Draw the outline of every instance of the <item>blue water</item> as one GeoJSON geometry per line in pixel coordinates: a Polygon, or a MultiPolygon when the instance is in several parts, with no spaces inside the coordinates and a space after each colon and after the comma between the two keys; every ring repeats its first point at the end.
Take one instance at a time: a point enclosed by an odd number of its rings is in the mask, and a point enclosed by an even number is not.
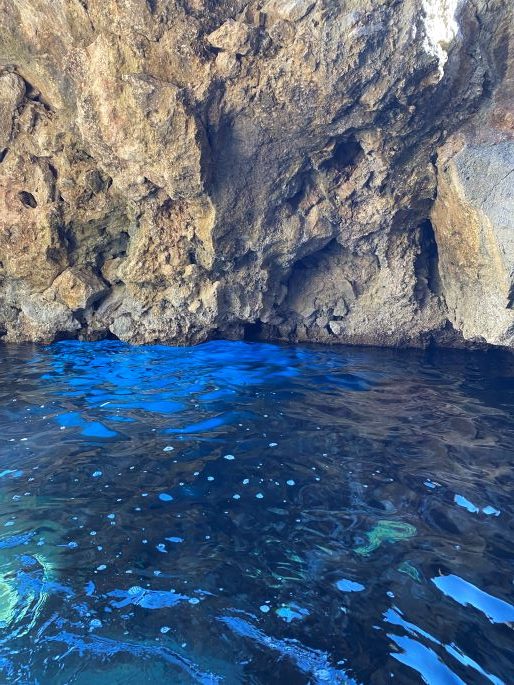
{"type": "Polygon", "coordinates": [[[253,684],[514,683],[514,362],[503,354],[391,351],[213,342],[191,349],[159,347],[134,348],[118,342],[87,343],[63,342],[47,347],[17,346],[0,348],[0,682],[27,684],[249,683],[253,684]]]}

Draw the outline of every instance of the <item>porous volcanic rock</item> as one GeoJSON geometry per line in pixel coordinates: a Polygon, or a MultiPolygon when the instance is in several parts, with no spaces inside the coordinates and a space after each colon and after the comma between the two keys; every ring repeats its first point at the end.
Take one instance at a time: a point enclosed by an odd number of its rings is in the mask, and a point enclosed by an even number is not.
{"type": "Polygon", "coordinates": [[[0,341],[118,338],[135,343],[192,344],[214,337],[273,339],[392,345],[514,344],[514,155],[512,3],[502,0],[42,0],[0,0],[0,341]]]}

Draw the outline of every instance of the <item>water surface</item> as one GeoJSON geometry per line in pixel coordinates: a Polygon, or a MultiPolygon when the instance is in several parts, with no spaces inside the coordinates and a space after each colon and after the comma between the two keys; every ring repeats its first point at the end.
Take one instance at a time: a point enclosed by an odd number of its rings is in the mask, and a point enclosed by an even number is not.
{"type": "Polygon", "coordinates": [[[66,342],[47,347],[17,346],[0,348],[0,682],[31,684],[249,683],[253,684],[514,683],[514,470],[514,363],[503,354],[408,352],[216,342],[189,349],[159,347],[134,348],[115,341],[93,344],[66,342]]]}

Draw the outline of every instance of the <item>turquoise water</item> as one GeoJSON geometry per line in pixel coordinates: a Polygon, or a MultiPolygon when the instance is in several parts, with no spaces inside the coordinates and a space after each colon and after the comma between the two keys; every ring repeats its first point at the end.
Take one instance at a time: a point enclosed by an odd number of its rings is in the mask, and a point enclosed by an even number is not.
{"type": "Polygon", "coordinates": [[[390,351],[227,342],[212,342],[195,348],[131,347],[118,342],[87,343],[63,342],[48,347],[14,346],[0,349],[0,682],[31,684],[249,683],[253,684],[514,683],[514,469],[514,363],[502,354],[390,351]]]}

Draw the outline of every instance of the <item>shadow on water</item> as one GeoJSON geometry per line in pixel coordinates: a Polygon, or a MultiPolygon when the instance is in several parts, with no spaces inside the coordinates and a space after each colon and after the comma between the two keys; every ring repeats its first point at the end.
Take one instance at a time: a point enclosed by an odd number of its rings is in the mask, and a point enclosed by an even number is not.
{"type": "Polygon", "coordinates": [[[514,659],[513,516],[514,362],[504,353],[416,352],[214,341],[194,348],[134,347],[110,341],[90,344],[65,341],[48,347],[16,346],[0,349],[0,658],[1,682],[51,684],[184,683],[334,683],[379,685],[383,683],[512,683],[514,659]]]}

